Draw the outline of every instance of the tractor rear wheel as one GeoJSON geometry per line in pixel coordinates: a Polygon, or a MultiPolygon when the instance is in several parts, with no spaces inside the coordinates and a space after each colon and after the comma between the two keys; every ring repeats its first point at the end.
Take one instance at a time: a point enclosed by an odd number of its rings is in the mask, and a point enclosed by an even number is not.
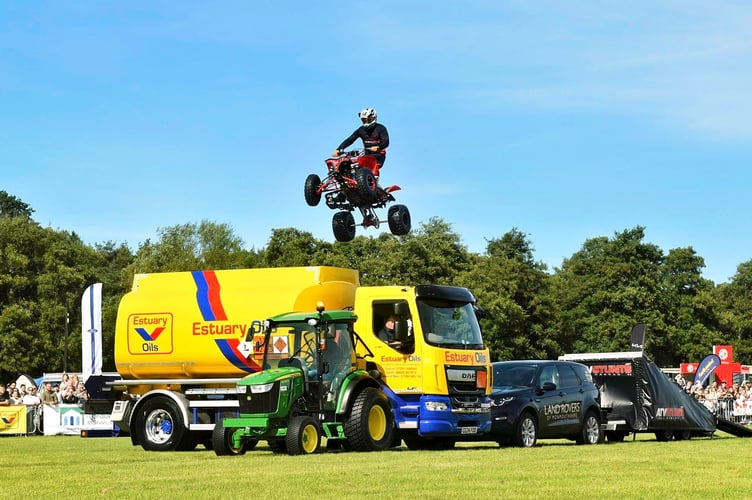
{"type": "Polygon", "coordinates": [[[390,405],[384,394],[376,388],[368,387],[361,392],[356,398],[349,417],[345,422],[345,432],[348,442],[354,451],[379,451],[388,449],[391,445],[394,426],[390,405]]]}

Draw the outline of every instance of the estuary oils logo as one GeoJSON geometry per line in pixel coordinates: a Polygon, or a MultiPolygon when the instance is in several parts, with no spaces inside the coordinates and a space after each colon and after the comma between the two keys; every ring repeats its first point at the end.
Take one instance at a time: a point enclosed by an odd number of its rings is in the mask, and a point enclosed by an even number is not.
{"type": "Polygon", "coordinates": [[[128,321],[128,344],[129,352],[134,355],[143,354],[168,354],[172,352],[173,348],[173,318],[171,313],[137,313],[129,316],[128,321]]]}

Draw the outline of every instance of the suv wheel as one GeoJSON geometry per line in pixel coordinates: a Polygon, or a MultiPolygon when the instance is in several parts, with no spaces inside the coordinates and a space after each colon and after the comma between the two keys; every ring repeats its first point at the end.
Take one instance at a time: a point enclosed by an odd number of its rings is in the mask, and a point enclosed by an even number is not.
{"type": "Polygon", "coordinates": [[[532,414],[528,412],[524,412],[521,416],[516,426],[514,438],[514,444],[517,446],[529,448],[535,446],[537,439],[537,425],[532,414]]]}
{"type": "Polygon", "coordinates": [[[592,411],[587,411],[582,427],[577,439],[577,444],[586,444],[590,445],[595,444],[601,441],[600,423],[596,414],[592,411]]]}

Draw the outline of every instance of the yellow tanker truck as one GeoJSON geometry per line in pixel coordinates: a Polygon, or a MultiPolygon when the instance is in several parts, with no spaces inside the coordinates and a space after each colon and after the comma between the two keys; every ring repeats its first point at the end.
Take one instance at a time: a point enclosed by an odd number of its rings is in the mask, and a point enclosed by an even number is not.
{"type": "MultiPolygon", "coordinates": [[[[139,274],[134,277],[132,290],[123,297],[119,306],[115,336],[115,363],[119,376],[102,382],[108,398],[113,402],[111,420],[130,434],[133,444],[154,451],[193,449],[199,442],[211,448],[214,425],[240,414],[236,384],[245,376],[265,369],[254,352],[254,342],[268,318],[285,312],[315,312],[321,302],[327,310],[355,310],[357,363],[374,376],[390,403],[389,425],[394,425],[395,435],[412,448],[447,447],[464,438],[475,438],[491,429],[488,396],[489,358],[474,311],[475,299],[466,288],[433,285],[360,287],[358,270],[329,267],[296,267],[139,274]],[[377,336],[389,316],[396,316],[399,341],[386,343],[377,336]]],[[[285,345],[274,346],[284,355],[285,345]]]]}

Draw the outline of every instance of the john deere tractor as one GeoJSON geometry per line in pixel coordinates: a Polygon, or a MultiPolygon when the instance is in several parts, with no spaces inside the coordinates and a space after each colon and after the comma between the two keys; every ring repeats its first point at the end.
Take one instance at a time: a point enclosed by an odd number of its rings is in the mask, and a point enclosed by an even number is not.
{"type": "Polygon", "coordinates": [[[320,303],[315,312],[282,314],[266,320],[262,331],[250,332],[251,357],[264,368],[240,380],[237,385],[239,407],[238,416],[224,419],[214,427],[212,442],[216,455],[242,455],[260,440],[266,440],[272,451],[294,455],[315,453],[320,450],[322,437],[327,440],[327,447],[365,451],[385,450],[391,446],[394,424],[390,404],[373,376],[366,371],[364,360],[356,358],[354,344],[359,340],[352,326],[358,317],[351,311],[338,310],[326,311],[320,303]]]}

